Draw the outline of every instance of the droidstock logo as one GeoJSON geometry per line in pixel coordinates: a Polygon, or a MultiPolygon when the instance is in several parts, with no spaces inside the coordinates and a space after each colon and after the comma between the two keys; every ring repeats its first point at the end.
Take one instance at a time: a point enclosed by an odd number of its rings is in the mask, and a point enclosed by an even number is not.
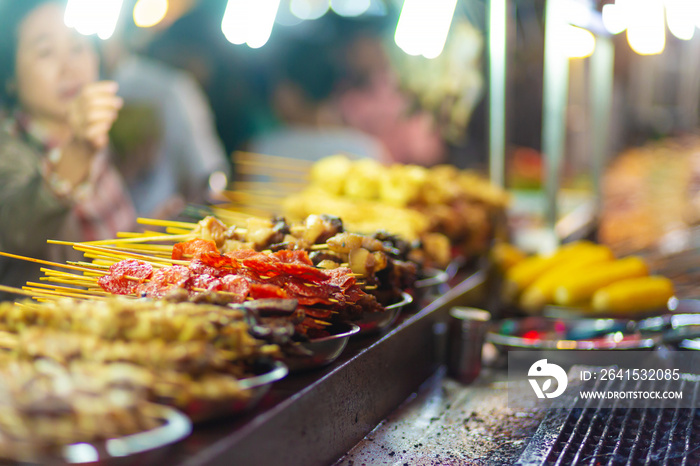
{"type": "Polygon", "coordinates": [[[565,390],[567,386],[567,376],[565,371],[560,366],[551,363],[547,363],[547,359],[541,359],[532,364],[528,372],[528,377],[534,377],[528,379],[537,397],[541,399],[546,398],[554,398],[560,396],[565,390]],[[553,377],[557,383],[556,389],[550,392],[553,377]],[[547,377],[543,382],[541,388],[538,380],[547,377]]]}

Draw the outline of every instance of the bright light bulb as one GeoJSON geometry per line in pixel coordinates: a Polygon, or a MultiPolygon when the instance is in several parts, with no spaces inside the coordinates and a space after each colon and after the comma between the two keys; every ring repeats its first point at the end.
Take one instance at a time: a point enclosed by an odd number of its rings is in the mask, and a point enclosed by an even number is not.
{"type": "Polygon", "coordinates": [[[221,29],[228,41],[237,45],[245,43],[252,48],[262,47],[268,40],[271,34],[278,8],[281,0],[257,0],[253,2],[246,0],[229,0],[222,21],[221,29]]]}
{"type": "Polygon", "coordinates": [[[669,30],[677,38],[683,40],[691,40],[695,31],[695,21],[697,16],[697,12],[699,4],[697,0],[666,0],[666,18],[669,30]]]}
{"type": "Polygon", "coordinates": [[[561,45],[566,56],[570,58],[584,58],[592,55],[595,49],[595,37],[590,31],[574,26],[566,24],[562,29],[561,45]]]}
{"type": "Polygon", "coordinates": [[[290,5],[290,10],[294,15],[303,20],[314,20],[320,18],[328,11],[330,4],[329,0],[291,0],[290,5]]]}
{"type": "Polygon", "coordinates": [[[112,36],[116,27],[122,6],[123,0],[69,0],[64,15],[64,23],[69,27],[73,28],[81,34],[86,35],[97,34],[99,38],[105,40],[112,36]]]}
{"type": "Polygon", "coordinates": [[[637,53],[641,55],[646,55],[659,54],[664,50],[665,44],[665,35],[664,6],[661,0],[636,0],[633,8],[626,8],[629,20],[627,31],[627,37],[630,47],[637,53]]]}
{"type": "Polygon", "coordinates": [[[331,0],[331,7],[338,15],[348,17],[354,17],[359,16],[366,12],[369,8],[372,0],[331,0]]]}
{"type": "Polygon", "coordinates": [[[395,34],[395,43],[409,55],[422,55],[427,58],[434,58],[440,55],[444,47],[449,31],[457,0],[406,0],[401,11],[395,34]]]}
{"type": "Polygon", "coordinates": [[[136,26],[146,28],[154,26],[161,22],[166,16],[169,6],[168,0],[138,0],[133,9],[133,19],[136,26]]]}
{"type": "Polygon", "coordinates": [[[602,8],[602,20],[605,27],[611,34],[618,34],[625,30],[627,26],[626,20],[623,9],[622,4],[619,3],[615,4],[605,4],[602,8]]]}

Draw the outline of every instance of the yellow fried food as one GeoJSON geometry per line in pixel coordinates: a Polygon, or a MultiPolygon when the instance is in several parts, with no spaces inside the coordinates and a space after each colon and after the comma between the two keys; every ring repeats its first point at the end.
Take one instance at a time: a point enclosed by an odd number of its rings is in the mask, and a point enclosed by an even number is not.
{"type": "Polygon", "coordinates": [[[345,182],[352,167],[352,161],[344,155],[338,154],[321,159],[312,166],[311,171],[311,179],[312,185],[320,187],[326,192],[330,194],[338,195],[342,194],[345,186],[345,182]]]}
{"type": "Polygon", "coordinates": [[[643,277],[649,274],[648,267],[642,259],[636,256],[632,256],[609,263],[595,264],[578,270],[572,273],[566,281],[555,290],[554,296],[556,304],[565,305],[575,305],[589,300],[596,291],[618,281],[630,278],[643,277]]]}
{"type": "Polygon", "coordinates": [[[664,308],[669,300],[674,294],[674,288],[671,280],[661,276],[649,276],[618,281],[595,292],[592,299],[593,310],[597,312],[605,312],[631,314],[658,308],[664,308]]]}
{"type": "Polygon", "coordinates": [[[344,193],[348,198],[370,200],[379,198],[380,182],[385,176],[385,167],[375,160],[369,159],[363,159],[353,163],[349,173],[345,180],[344,189],[344,193]]]}

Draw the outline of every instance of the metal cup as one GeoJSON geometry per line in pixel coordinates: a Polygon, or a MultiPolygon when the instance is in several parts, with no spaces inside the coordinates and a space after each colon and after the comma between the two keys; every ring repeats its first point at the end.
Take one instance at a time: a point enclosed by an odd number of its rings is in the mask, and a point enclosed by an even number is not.
{"type": "Polygon", "coordinates": [[[478,377],[481,369],[482,348],[491,317],[490,313],[484,310],[466,307],[455,307],[449,310],[447,370],[448,375],[461,383],[468,384],[478,377]]]}

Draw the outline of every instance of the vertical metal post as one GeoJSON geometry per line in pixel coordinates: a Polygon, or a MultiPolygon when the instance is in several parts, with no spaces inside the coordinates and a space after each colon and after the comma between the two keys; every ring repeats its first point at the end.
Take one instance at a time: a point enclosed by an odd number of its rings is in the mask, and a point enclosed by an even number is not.
{"type": "Polygon", "coordinates": [[[613,97],[614,62],[614,48],[611,38],[598,36],[595,51],[591,58],[590,69],[591,127],[592,153],[592,171],[595,201],[595,209],[596,215],[600,214],[602,199],[602,178],[609,150],[610,122],[613,97]]]}
{"type": "Polygon", "coordinates": [[[545,40],[543,92],[543,117],[542,144],[545,160],[545,219],[548,230],[554,235],[554,228],[558,218],[557,195],[560,187],[562,164],[565,151],[566,121],[566,112],[568,100],[569,66],[568,59],[558,41],[559,32],[564,25],[566,12],[562,10],[565,6],[558,0],[547,0],[545,14],[545,40]]]}
{"type": "Polygon", "coordinates": [[[491,183],[504,188],[505,182],[505,110],[506,100],[505,96],[506,90],[506,48],[507,0],[490,0],[489,5],[489,120],[489,153],[490,157],[489,167],[491,183]]]}

